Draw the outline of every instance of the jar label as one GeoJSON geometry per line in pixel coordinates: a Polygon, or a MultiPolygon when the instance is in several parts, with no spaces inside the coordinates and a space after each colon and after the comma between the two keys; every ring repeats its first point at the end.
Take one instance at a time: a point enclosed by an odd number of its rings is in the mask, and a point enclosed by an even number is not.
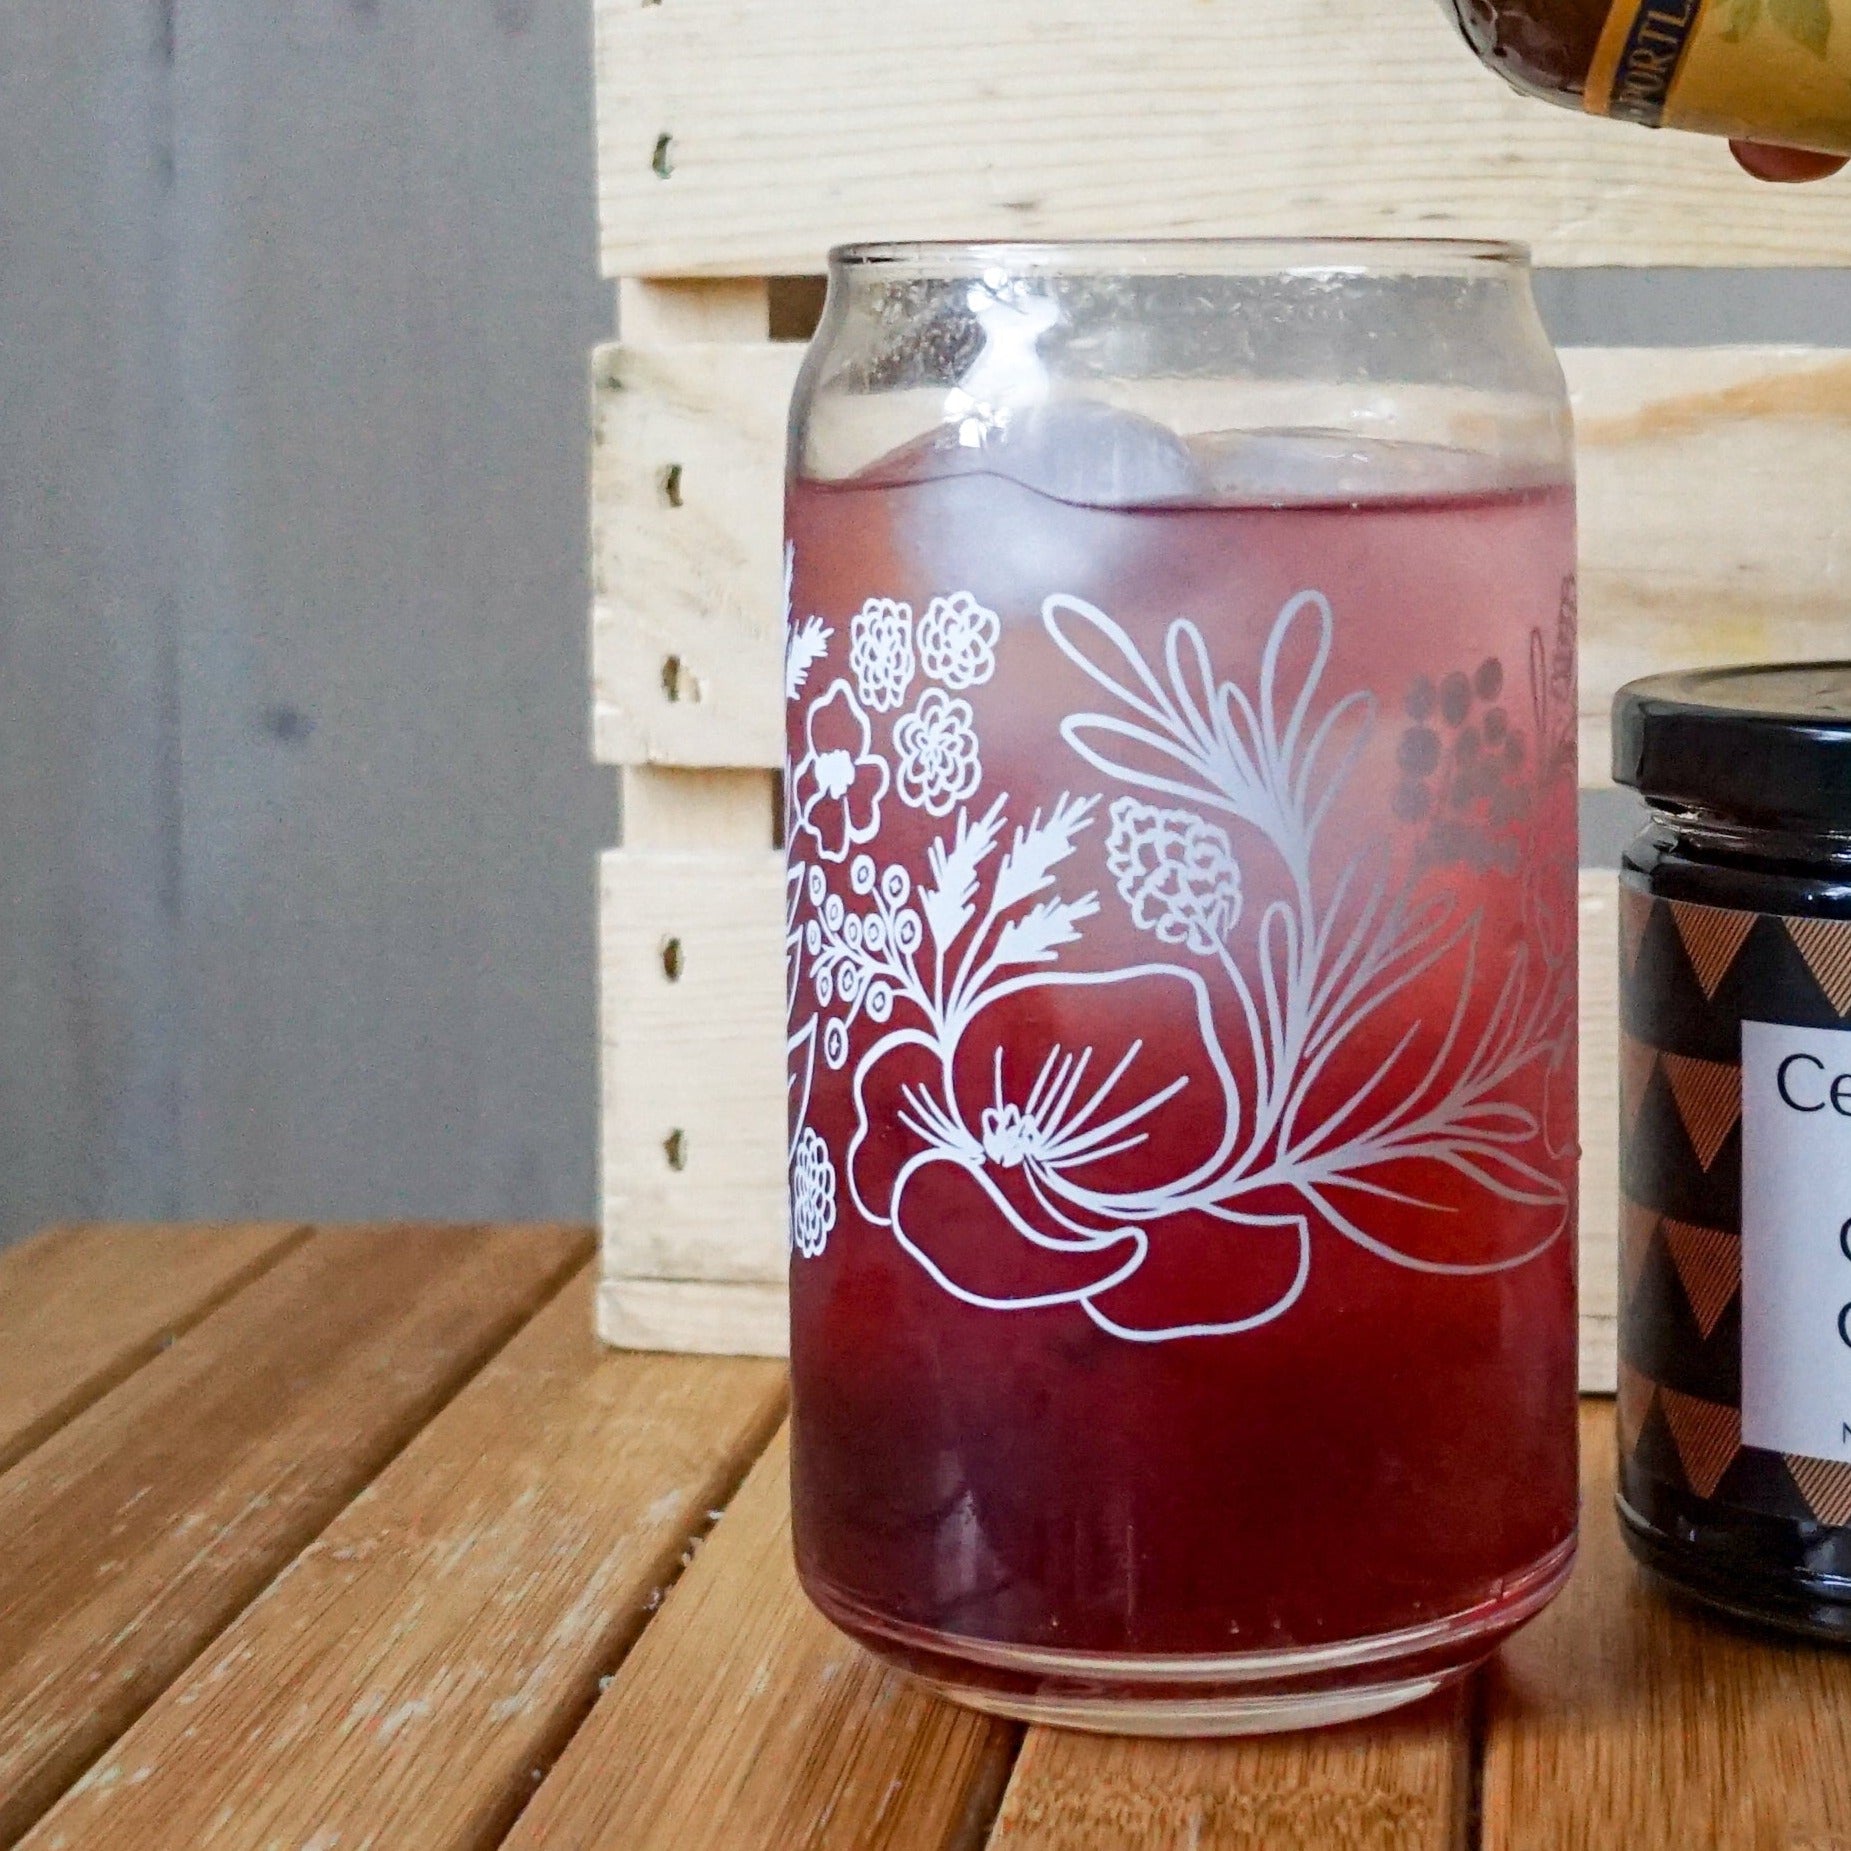
{"type": "Polygon", "coordinates": [[[1851,1018],[1851,921],[1790,917],[1656,897],[1629,874],[1621,889],[1620,1226],[1619,1415],[1625,1473],[1663,1482],[1698,1501],[1810,1523],[1851,1523],[1851,1229],[1851,1095],[1851,1018]]]}
{"type": "Polygon", "coordinates": [[[1776,141],[1836,152],[1851,151],[1851,27],[1846,0],[1614,0],[1584,83],[1584,109],[1645,124],[1776,141]]]}
{"type": "Polygon", "coordinates": [[[1745,1020],[1742,1030],[1743,1144],[1743,1438],[1751,1446],[1833,1460],[1851,1460],[1851,1032],[1745,1020]]]}

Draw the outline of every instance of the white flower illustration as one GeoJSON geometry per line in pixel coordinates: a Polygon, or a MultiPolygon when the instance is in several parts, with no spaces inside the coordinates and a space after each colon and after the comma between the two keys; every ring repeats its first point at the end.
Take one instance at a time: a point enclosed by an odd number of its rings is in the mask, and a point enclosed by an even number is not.
{"type": "Polygon", "coordinates": [[[1202,956],[1215,953],[1239,919],[1242,902],[1241,877],[1225,831],[1188,811],[1159,809],[1126,796],[1112,803],[1106,862],[1137,926],[1156,935],[1162,943],[1181,944],[1202,956]]]}
{"type": "Polygon", "coordinates": [[[894,725],[893,738],[898,760],[898,781],[901,798],[910,805],[942,818],[976,791],[983,775],[970,702],[952,698],[936,687],[923,693],[916,707],[894,725]]]}
{"type": "Polygon", "coordinates": [[[825,1142],[814,1128],[805,1126],[799,1138],[793,1155],[791,1185],[791,1238],[798,1253],[809,1259],[822,1254],[837,1220],[837,1172],[825,1142]]]}
{"type": "Polygon", "coordinates": [[[882,1231],[942,1289],[966,1305],[998,1311],[1075,1307],[1103,1333],[1140,1345],[1235,1335],[1283,1318],[1308,1288],[1317,1245],[1338,1240],[1391,1266],[1439,1278],[1500,1275],[1559,1248],[1572,1229],[1573,1196],[1547,1116],[1553,1074],[1573,1072],[1573,948],[1533,924],[1556,888],[1524,889],[1525,939],[1509,948],[1481,937],[1481,915],[1382,840],[1337,853],[1320,840],[1374,738],[1378,704],[1370,691],[1321,692],[1335,637],[1329,601],[1305,590],[1279,608],[1250,679],[1218,672],[1202,628],[1178,618],[1154,659],[1108,613],[1065,593],[1044,600],[1041,633],[1098,692],[1058,722],[1066,748],[1118,793],[1068,790],[1039,810],[987,789],[970,701],[948,695],[940,674],[993,675],[995,645],[978,607],[937,599],[916,630],[904,606],[864,607],[853,674],[874,700],[928,678],[894,717],[886,755],[850,679],[837,679],[809,707],[790,780],[793,832],[817,838],[787,875],[792,1250],[823,1253],[847,1196],[861,1228],[882,1231]],[[903,802],[945,820],[935,841],[871,852],[894,783],[903,802]],[[1126,947],[1122,923],[1092,933],[1100,902],[1081,872],[1100,857],[1146,948],[1126,947]],[[852,1107],[853,1129],[835,1141],[807,1126],[813,1097],[852,1107]]]}
{"type": "Polygon", "coordinates": [[[900,708],[908,695],[915,673],[912,608],[907,603],[871,597],[851,621],[850,664],[862,702],[873,712],[888,712],[900,708]]]}
{"type": "Polygon", "coordinates": [[[946,597],[935,597],[919,621],[917,636],[919,663],[926,675],[953,689],[965,689],[989,681],[996,668],[995,648],[1000,635],[1000,619],[968,593],[961,591],[946,597]]]}
{"type": "Polygon", "coordinates": [[[872,751],[870,722],[845,680],[838,679],[811,706],[806,717],[806,753],[791,773],[790,794],[799,830],[814,836],[824,860],[842,862],[854,845],[872,839],[880,827],[880,805],[890,786],[890,770],[879,754],[872,751]]]}
{"type": "Polygon", "coordinates": [[[800,625],[794,619],[793,594],[795,566],[795,544],[787,541],[785,551],[784,577],[785,692],[787,702],[796,700],[804,690],[811,667],[825,655],[834,632],[819,616],[811,614],[800,625]]]}

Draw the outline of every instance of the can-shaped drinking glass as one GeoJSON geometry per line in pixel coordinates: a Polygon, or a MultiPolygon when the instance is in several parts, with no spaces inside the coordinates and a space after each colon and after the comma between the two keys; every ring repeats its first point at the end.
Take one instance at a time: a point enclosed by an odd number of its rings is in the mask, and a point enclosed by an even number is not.
{"type": "Polygon", "coordinates": [[[1406,1702],[1461,1674],[1558,1590],[1576,1526],[1576,611],[1570,414],[1521,249],[1491,243],[1119,243],[1057,247],[885,245],[838,250],[790,423],[785,682],[794,1529],[803,1585],[838,1627],[952,1697],[1011,1716],[1111,1730],[1217,1734],[1341,1720],[1406,1702]]]}

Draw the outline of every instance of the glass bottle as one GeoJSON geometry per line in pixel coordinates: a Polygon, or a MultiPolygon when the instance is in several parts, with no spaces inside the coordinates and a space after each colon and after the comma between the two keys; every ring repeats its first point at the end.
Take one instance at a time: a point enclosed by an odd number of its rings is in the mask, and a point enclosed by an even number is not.
{"type": "Polygon", "coordinates": [[[1113,1730],[1211,1734],[1336,1721],[1410,1701],[1465,1671],[1553,1594],[1568,1570],[1576,1524],[1574,514],[1568,405],[1518,248],[1474,243],[1237,243],[856,247],[833,255],[826,309],[793,406],[788,493],[787,782],[794,1531],[803,1584],[838,1626],[953,1697],[1014,1716],[1113,1730]]]}
{"type": "Polygon", "coordinates": [[[1851,1138],[1851,1044],[1851,663],[1668,672],[1623,687],[1614,704],[1615,777],[1647,798],[1649,822],[1621,859],[1619,1511],[1628,1547],[1660,1581],[1733,1614],[1840,1641],[1851,1640],[1851,1138]]]}
{"type": "Polygon", "coordinates": [[[1446,0],[1450,10],[1479,58],[1524,93],[1594,114],[1834,154],[1851,153],[1851,23],[1844,0],[1446,0]]]}

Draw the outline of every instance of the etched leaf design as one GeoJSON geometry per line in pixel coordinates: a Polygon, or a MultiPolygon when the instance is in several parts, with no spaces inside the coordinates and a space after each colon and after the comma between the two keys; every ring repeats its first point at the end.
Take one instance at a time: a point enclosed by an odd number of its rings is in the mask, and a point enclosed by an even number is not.
{"type": "Polygon", "coordinates": [[[1767,0],[1769,18],[1780,31],[1821,59],[1826,55],[1832,24],[1830,0],[1767,0]]]}

